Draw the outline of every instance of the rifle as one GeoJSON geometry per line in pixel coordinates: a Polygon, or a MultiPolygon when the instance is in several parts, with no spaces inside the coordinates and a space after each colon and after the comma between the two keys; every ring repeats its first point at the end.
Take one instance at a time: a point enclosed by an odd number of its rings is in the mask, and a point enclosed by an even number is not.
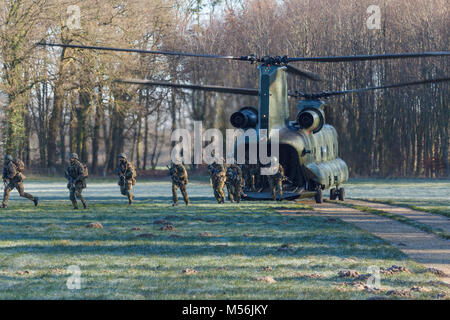
{"type": "Polygon", "coordinates": [[[67,178],[69,182],[68,183],[67,188],[70,189],[75,186],[73,185],[75,184],[73,179],[66,170],[65,173],[66,180],[67,178]]]}
{"type": "Polygon", "coordinates": [[[182,182],[179,177],[175,174],[175,169],[173,167],[169,167],[168,165],[165,166],[169,169],[169,173],[173,181],[176,185],[181,186],[182,182]]]}

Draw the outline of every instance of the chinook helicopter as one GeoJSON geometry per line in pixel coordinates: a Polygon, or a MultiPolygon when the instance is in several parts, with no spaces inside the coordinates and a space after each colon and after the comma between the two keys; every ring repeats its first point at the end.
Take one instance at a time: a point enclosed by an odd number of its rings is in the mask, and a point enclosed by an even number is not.
{"type": "MultiPolygon", "coordinates": [[[[252,129],[256,132],[256,139],[252,140],[245,134],[236,138],[235,148],[244,147],[247,155],[254,142],[258,148],[262,131],[270,145],[274,128],[278,132],[279,142],[279,161],[285,169],[286,180],[283,186],[283,199],[291,200],[302,197],[314,197],[317,203],[323,203],[323,190],[330,189],[330,200],[345,200],[345,190],[342,186],[349,178],[348,166],[338,155],[338,135],[335,128],[325,122],[324,99],[333,96],[373,90],[378,90],[450,81],[450,77],[371,87],[337,91],[327,91],[310,94],[287,90],[287,74],[298,76],[314,81],[324,80],[320,75],[303,69],[291,66],[292,62],[317,62],[324,63],[343,62],[450,56],[450,51],[346,56],[307,57],[267,56],[259,57],[254,55],[242,56],[229,56],[166,51],[156,51],[70,44],[58,44],[41,42],[37,45],[81,49],[100,50],[203,58],[242,61],[258,64],[259,74],[259,88],[238,88],[218,86],[174,83],[160,81],[127,79],[116,79],[115,82],[140,85],[167,87],[254,96],[258,97],[258,108],[246,106],[231,115],[230,122],[236,128],[245,130],[252,129]],[[288,97],[299,99],[297,103],[298,112],[294,120],[289,116],[288,97]]],[[[245,190],[247,200],[272,200],[267,181],[263,183],[257,191],[245,190]]]]}

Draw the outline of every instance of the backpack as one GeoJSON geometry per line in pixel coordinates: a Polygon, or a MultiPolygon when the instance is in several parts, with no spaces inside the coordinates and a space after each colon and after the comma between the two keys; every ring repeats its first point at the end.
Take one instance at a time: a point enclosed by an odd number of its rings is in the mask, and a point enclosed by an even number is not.
{"type": "Polygon", "coordinates": [[[82,177],[83,179],[88,178],[88,168],[86,164],[82,164],[82,177]]]}
{"type": "Polygon", "coordinates": [[[16,170],[21,173],[24,171],[25,167],[24,162],[22,160],[18,159],[14,161],[15,167],[16,165],[16,170]]]}

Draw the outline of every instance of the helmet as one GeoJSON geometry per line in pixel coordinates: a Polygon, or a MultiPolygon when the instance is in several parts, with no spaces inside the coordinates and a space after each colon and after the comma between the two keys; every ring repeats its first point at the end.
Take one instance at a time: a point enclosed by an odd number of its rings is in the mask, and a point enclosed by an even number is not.
{"type": "Polygon", "coordinates": [[[7,154],[4,156],[4,161],[12,161],[13,160],[12,156],[11,156],[7,154]]]}
{"type": "Polygon", "coordinates": [[[173,159],[172,163],[175,165],[179,165],[182,164],[182,161],[180,157],[175,157],[177,158],[173,159]]]}
{"type": "Polygon", "coordinates": [[[118,156],[118,158],[122,158],[126,160],[127,158],[125,154],[126,153],[120,153],[118,156]]]}
{"type": "Polygon", "coordinates": [[[75,159],[79,160],[78,154],[76,153],[71,153],[70,155],[70,159],[75,159]]]}

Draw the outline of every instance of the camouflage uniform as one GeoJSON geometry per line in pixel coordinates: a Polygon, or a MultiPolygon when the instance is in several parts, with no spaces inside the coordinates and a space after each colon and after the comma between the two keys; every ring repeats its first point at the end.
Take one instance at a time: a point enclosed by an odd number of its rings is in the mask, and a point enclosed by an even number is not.
{"type": "Polygon", "coordinates": [[[225,195],[223,189],[225,185],[226,179],[226,170],[224,165],[216,162],[213,163],[209,165],[208,164],[208,168],[212,185],[214,191],[214,195],[218,203],[224,203],[225,201],[225,195]]]}
{"type": "Polygon", "coordinates": [[[186,205],[189,205],[189,200],[186,189],[186,186],[188,182],[188,175],[184,165],[180,163],[176,164],[172,163],[172,166],[168,169],[171,176],[172,184],[172,189],[173,203],[174,207],[178,203],[177,190],[179,188],[181,192],[186,205]]]}
{"type": "Polygon", "coordinates": [[[119,154],[119,161],[117,167],[117,173],[119,177],[118,185],[120,186],[121,195],[127,196],[130,205],[132,204],[134,197],[131,191],[133,186],[136,182],[135,176],[136,178],[136,173],[133,164],[130,162],[128,162],[124,154],[119,154]]]}
{"type": "Polygon", "coordinates": [[[284,170],[281,164],[279,164],[279,168],[277,172],[273,175],[267,175],[268,179],[272,197],[273,200],[277,200],[276,195],[277,193],[279,196],[279,200],[281,201],[283,193],[282,190],[282,184],[283,182],[286,178],[284,174],[284,170]]]}
{"type": "Polygon", "coordinates": [[[242,167],[242,174],[246,190],[250,190],[249,191],[254,189],[254,186],[252,176],[250,170],[251,168],[249,164],[243,164],[242,167]]]}
{"type": "Polygon", "coordinates": [[[20,196],[28,199],[34,202],[36,207],[38,203],[38,197],[33,197],[31,194],[24,192],[23,181],[24,177],[16,164],[19,160],[13,161],[10,156],[5,156],[5,160],[3,170],[3,179],[5,186],[4,191],[4,195],[2,204],[1,208],[6,208],[8,201],[10,192],[15,188],[16,188],[20,195],[20,196]]]}
{"type": "Polygon", "coordinates": [[[251,190],[255,191],[256,190],[263,186],[262,180],[262,177],[260,173],[260,166],[257,164],[250,164],[249,167],[249,171],[250,179],[251,185],[250,183],[251,190]]]}
{"type": "Polygon", "coordinates": [[[228,166],[226,173],[226,184],[230,201],[232,202],[235,200],[239,203],[241,198],[242,190],[242,185],[243,181],[242,172],[241,168],[236,164],[232,164],[228,166]]]}
{"type": "Polygon", "coordinates": [[[84,174],[85,168],[83,164],[78,160],[78,156],[72,155],[70,164],[65,172],[65,176],[69,181],[67,187],[70,192],[70,199],[73,205],[74,209],[78,209],[77,198],[82,202],[83,208],[87,209],[87,205],[82,195],[82,191],[86,186],[86,178],[84,174]]]}

